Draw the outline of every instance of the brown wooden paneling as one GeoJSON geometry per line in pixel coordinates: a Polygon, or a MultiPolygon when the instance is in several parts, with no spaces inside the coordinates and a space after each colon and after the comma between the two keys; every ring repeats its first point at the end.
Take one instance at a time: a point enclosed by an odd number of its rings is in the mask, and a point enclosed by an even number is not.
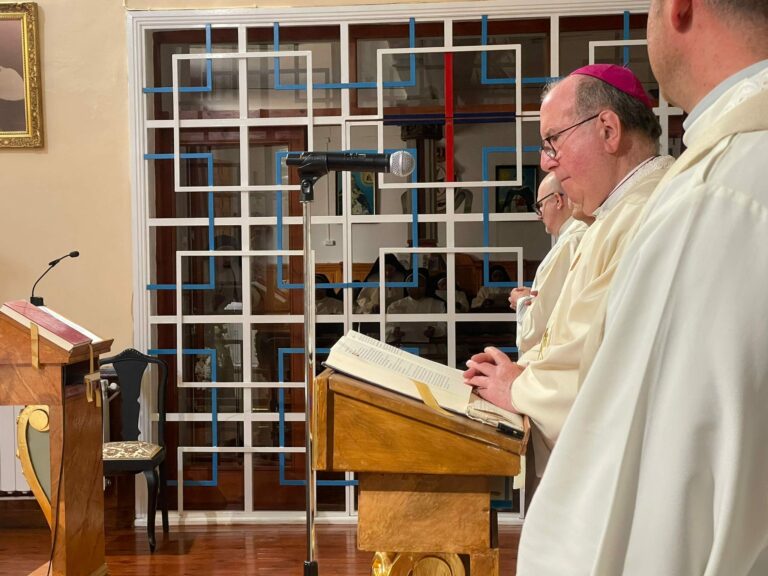
{"type": "Polygon", "coordinates": [[[488,478],[475,476],[451,477],[432,475],[360,474],[358,547],[363,550],[374,551],[471,553],[488,551],[490,545],[490,504],[488,478]]]}

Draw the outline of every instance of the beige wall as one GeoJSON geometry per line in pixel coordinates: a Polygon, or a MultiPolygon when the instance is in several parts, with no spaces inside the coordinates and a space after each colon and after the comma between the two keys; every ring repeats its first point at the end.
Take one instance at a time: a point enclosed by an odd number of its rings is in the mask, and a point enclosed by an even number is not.
{"type": "Polygon", "coordinates": [[[45,296],[46,304],[104,337],[115,337],[114,352],[132,344],[131,284],[132,280],[131,209],[126,35],[125,30],[125,10],[118,0],[38,0],[39,34],[41,51],[45,148],[33,150],[0,149],[0,302],[29,297],[31,286],[50,260],[77,248],[81,253],[80,258],[63,262],[39,284],[37,294],[45,296]]]}

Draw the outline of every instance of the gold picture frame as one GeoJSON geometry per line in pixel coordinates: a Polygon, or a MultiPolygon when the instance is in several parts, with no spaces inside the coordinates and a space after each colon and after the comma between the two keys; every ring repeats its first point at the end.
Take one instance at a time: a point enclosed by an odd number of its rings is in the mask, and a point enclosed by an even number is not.
{"type": "Polygon", "coordinates": [[[20,3],[0,4],[0,148],[34,148],[43,146],[43,131],[41,93],[41,77],[38,34],[38,12],[36,3],[26,2],[20,3]]]}

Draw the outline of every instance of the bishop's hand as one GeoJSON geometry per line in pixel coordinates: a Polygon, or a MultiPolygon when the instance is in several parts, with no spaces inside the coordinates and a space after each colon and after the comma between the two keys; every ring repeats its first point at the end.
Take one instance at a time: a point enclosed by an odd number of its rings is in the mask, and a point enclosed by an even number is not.
{"type": "Polygon", "coordinates": [[[467,363],[468,368],[463,374],[465,383],[474,387],[477,394],[495,405],[513,412],[517,412],[511,402],[511,385],[524,369],[497,348],[487,347],[483,352],[474,355],[467,363]]]}

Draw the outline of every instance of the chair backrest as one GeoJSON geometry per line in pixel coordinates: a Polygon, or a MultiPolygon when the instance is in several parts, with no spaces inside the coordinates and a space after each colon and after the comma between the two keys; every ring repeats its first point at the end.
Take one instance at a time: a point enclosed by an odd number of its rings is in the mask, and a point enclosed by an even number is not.
{"type": "Polygon", "coordinates": [[[144,373],[149,364],[156,364],[159,368],[159,374],[157,390],[157,405],[159,417],[158,434],[158,444],[164,447],[164,433],[166,417],[165,410],[165,391],[167,376],[167,367],[164,361],[144,354],[130,347],[115,356],[99,359],[99,366],[111,364],[116,372],[118,378],[122,400],[121,414],[122,420],[121,432],[123,441],[138,441],[139,431],[138,425],[140,405],[141,385],[144,373]]]}

